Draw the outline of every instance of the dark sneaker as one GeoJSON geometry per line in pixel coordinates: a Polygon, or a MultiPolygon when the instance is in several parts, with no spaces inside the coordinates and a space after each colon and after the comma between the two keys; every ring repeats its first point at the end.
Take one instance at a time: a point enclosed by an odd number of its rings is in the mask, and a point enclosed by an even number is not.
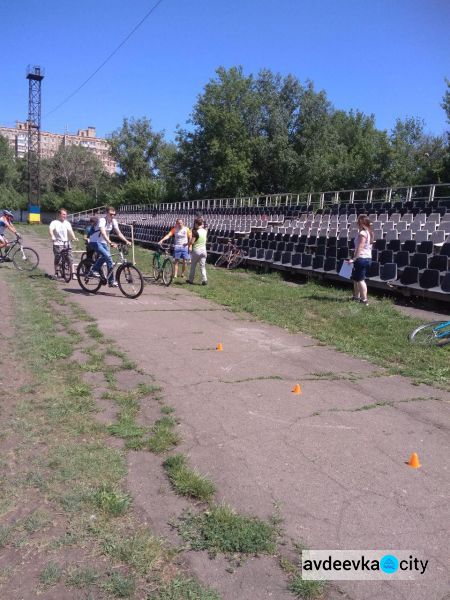
{"type": "Polygon", "coordinates": [[[186,283],[192,285],[193,285],[193,282],[189,280],[186,280],[186,283]]]}
{"type": "Polygon", "coordinates": [[[203,281],[201,285],[204,286],[208,285],[207,284],[207,281],[203,281]]]}

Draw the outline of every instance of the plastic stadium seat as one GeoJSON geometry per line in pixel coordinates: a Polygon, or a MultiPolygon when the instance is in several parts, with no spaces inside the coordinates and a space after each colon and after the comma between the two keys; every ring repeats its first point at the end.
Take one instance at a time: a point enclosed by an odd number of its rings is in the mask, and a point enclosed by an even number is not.
{"type": "Polygon", "coordinates": [[[416,249],[416,252],[420,253],[424,253],[430,255],[434,254],[433,253],[433,242],[431,241],[424,241],[419,243],[416,249]]]}
{"type": "Polygon", "coordinates": [[[392,281],[396,279],[397,279],[397,265],[394,263],[386,263],[382,265],[381,264],[380,273],[380,280],[383,281],[392,281]]]}
{"type": "Polygon", "coordinates": [[[421,270],[429,268],[428,267],[428,255],[425,253],[421,253],[416,252],[410,259],[410,266],[412,267],[416,267],[421,270]]]}
{"type": "Polygon", "coordinates": [[[390,250],[383,250],[383,251],[379,253],[378,261],[379,261],[381,265],[385,264],[386,263],[393,263],[394,258],[393,256],[393,252],[390,250]]]}
{"type": "Polygon", "coordinates": [[[440,253],[441,257],[443,255],[449,257],[450,257],[450,242],[445,242],[441,248],[440,253]]]}
{"type": "Polygon", "coordinates": [[[413,285],[418,283],[419,271],[418,267],[409,266],[404,268],[400,278],[400,283],[403,285],[413,285]]]}
{"type": "Polygon", "coordinates": [[[428,268],[431,269],[436,269],[441,272],[446,272],[448,269],[449,260],[447,256],[443,255],[435,255],[430,258],[428,264],[428,268]]]}
{"type": "Polygon", "coordinates": [[[312,255],[310,254],[302,254],[301,265],[302,268],[307,269],[311,269],[312,263],[312,255]]]}
{"type": "Polygon", "coordinates": [[[386,240],[384,239],[376,239],[376,240],[373,246],[376,250],[383,251],[386,249],[386,240]]]}
{"type": "Polygon", "coordinates": [[[258,249],[257,252],[256,259],[259,260],[264,260],[265,258],[265,249],[261,248],[262,249],[258,249]]]}
{"type": "Polygon", "coordinates": [[[264,259],[265,262],[272,262],[273,260],[274,251],[271,249],[267,249],[269,250],[265,250],[264,259]]]}
{"type": "Polygon", "coordinates": [[[398,268],[402,268],[409,265],[409,252],[405,251],[398,251],[395,256],[394,261],[398,268]]]}
{"type": "Polygon", "coordinates": [[[332,271],[336,271],[336,257],[328,256],[330,257],[326,257],[323,266],[324,271],[327,272],[332,271]]]}
{"type": "Polygon", "coordinates": [[[257,251],[256,247],[253,247],[249,249],[249,251],[248,258],[252,259],[256,257],[257,253],[257,251]]]}
{"type": "Polygon", "coordinates": [[[376,261],[372,261],[368,271],[367,276],[369,278],[379,277],[380,273],[380,263],[376,261]]]}
{"type": "Polygon", "coordinates": [[[281,264],[286,265],[290,265],[291,263],[292,256],[292,252],[288,251],[286,251],[282,253],[281,260],[281,264]]]}
{"type": "Polygon", "coordinates": [[[441,282],[441,291],[446,293],[450,293],[450,272],[448,272],[443,278],[441,282]]]}
{"type": "Polygon", "coordinates": [[[292,253],[291,264],[293,268],[297,268],[301,266],[301,264],[302,254],[298,253],[294,253],[293,255],[292,253]]]}
{"type": "Polygon", "coordinates": [[[324,263],[324,256],[316,256],[318,255],[314,256],[312,266],[313,270],[323,269],[324,263]]]}
{"type": "Polygon", "coordinates": [[[402,245],[402,250],[407,251],[410,253],[415,253],[417,245],[415,240],[406,240],[402,245]]]}
{"type": "Polygon", "coordinates": [[[420,274],[419,279],[419,284],[421,288],[426,289],[430,289],[439,286],[440,274],[439,270],[431,269],[426,269],[420,274]]]}
{"type": "Polygon", "coordinates": [[[400,251],[401,247],[401,241],[398,239],[394,240],[390,240],[387,245],[386,249],[391,251],[396,252],[400,251]]]}

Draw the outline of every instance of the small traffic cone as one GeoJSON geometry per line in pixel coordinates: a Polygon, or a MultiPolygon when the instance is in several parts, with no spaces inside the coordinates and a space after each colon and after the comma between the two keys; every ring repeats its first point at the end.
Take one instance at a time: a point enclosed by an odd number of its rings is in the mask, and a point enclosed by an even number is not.
{"type": "Polygon", "coordinates": [[[415,453],[412,453],[409,459],[408,464],[411,468],[415,468],[416,469],[421,467],[421,463],[420,465],[418,454],[414,452],[415,453]]]}
{"type": "Polygon", "coordinates": [[[216,350],[220,352],[223,351],[223,347],[222,343],[218,343],[216,349],[216,350]]]}
{"type": "Polygon", "coordinates": [[[300,395],[302,392],[300,384],[297,383],[291,391],[295,394],[300,395]]]}

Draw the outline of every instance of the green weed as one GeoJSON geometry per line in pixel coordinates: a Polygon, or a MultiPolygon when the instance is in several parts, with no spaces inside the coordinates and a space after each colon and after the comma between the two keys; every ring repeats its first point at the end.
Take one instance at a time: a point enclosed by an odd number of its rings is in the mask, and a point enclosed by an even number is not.
{"type": "Polygon", "coordinates": [[[130,496],[113,487],[109,484],[103,484],[95,490],[92,495],[92,501],[94,505],[108,515],[116,517],[125,513],[129,508],[131,500],[130,496]]]}
{"type": "Polygon", "coordinates": [[[147,442],[147,446],[149,450],[155,453],[164,453],[180,443],[180,436],[176,433],[173,430],[176,424],[175,418],[167,415],[156,421],[152,429],[152,435],[147,442]]]}
{"type": "Polygon", "coordinates": [[[118,572],[112,572],[109,576],[107,580],[101,585],[105,590],[115,597],[120,598],[130,598],[133,596],[136,586],[134,578],[130,576],[126,576],[118,572]]]}
{"type": "Polygon", "coordinates": [[[169,479],[176,492],[184,496],[188,496],[201,501],[206,502],[211,500],[215,492],[215,485],[204,476],[193,470],[188,467],[186,458],[181,453],[168,458],[164,461],[163,465],[169,477],[169,479]]]}
{"type": "Polygon", "coordinates": [[[203,586],[195,579],[183,579],[179,577],[176,577],[158,591],[157,595],[151,595],[148,600],[220,600],[221,598],[218,593],[203,586]]]}
{"type": "Polygon", "coordinates": [[[116,560],[119,560],[133,567],[139,574],[143,576],[160,564],[165,554],[165,550],[161,541],[155,537],[147,529],[140,529],[127,538],[119,535],[107,537],[104,541],[103,545],[103,549],[106,554],[116,560]]]}
{"type": "Polygon", "coordinates": [[[179,528],[181,536],[187,541],[193,550],[207,550],[213,555],[219,552],[228,554],[239,553],[251,554],[258,553],[275,553],[276,530],[273,525],[257,518],[240,515],[228,506],[214,506],[209,510],[196,515],[188,513],[182,518],[179,528]]]}
{"type": "Polygon", "coordinates": [[[63,570],[61,566],[57,563],[51,560],[44,568],[41,572],[39,576],[39,580],[41,584],[45,587],[49,587],[54,585],[58,583],[61,579],[63,574],[63,570]]]}

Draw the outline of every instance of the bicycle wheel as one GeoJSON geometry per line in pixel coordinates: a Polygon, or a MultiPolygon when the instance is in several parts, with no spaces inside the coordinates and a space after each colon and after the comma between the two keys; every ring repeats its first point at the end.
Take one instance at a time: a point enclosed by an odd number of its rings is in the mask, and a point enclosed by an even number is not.
{"type": "Polygon", "coordinates": [[[410,334],[409,338],[412,343],[423,345],[432,345],[443,346],[450,343],[450,321],[437,321],[428,323],[417,328],[410,334]]]}
{"type": "Polygon", "coordinates": [[[228,252],[227,254],[223,254],[216,260],[215,265],[217,267],[219,267],[223,265],[227,262],[228,262],[229,257],[228,252]]]}
{"type": "Polygon", "coordinates": [[[61,276],[67,284],[70,282],[72,278],[72,265],[68,257],[66,256],[61,259],[59,267],[61,276]]]}
{"type": "Polygon", "coordinates": [[[77,279],[80,286],[83,290],[89,293],[96,293],[99,289],[101,285],[101,278],[95,278],[89,275],[90,271],[91,271],[92,263],[86,259],[78,263],[77,272],[77,279]]]}
{"type": "Polygon", "coordinates": [[[241,265],[244,259],[244,255],[242,250],[238,249],[231,255],[227,265],[227,268],[230,270],[234,269],[241,265]]]}
{"type": "Polygon", "coordinates": [[[136,298],[141,295],[144,288],[144,282],[143,277],[139,269],[130,263],[125,263],[118,268],[117,273],[117,280],[119,288],[124,295],[129,298],[136,298]]]}
{"type": "Polygon", "coordinates": [[[153,278],[157,281],[161,275],[161,271],[160,267],[159,256],[155,254],[153,256],[152,268],[153,270],[153,278]]]}
{"type": "Polygon", "coordinates": [[[171,259],[168,258],[164,260],[162,267],[162,280],[165,286],[169,286],[171,283],[173,279],[174,273],[174,267],[173,263],[171,259]]]}
{"type": "Polygon", "coordinates": [[[32,271],[38,266],[39,262],[39,256],[36,251],[31,248],[25,247],[21,247],[12,255],[12,261],[15,267],[20,271],[32,271]]]}

